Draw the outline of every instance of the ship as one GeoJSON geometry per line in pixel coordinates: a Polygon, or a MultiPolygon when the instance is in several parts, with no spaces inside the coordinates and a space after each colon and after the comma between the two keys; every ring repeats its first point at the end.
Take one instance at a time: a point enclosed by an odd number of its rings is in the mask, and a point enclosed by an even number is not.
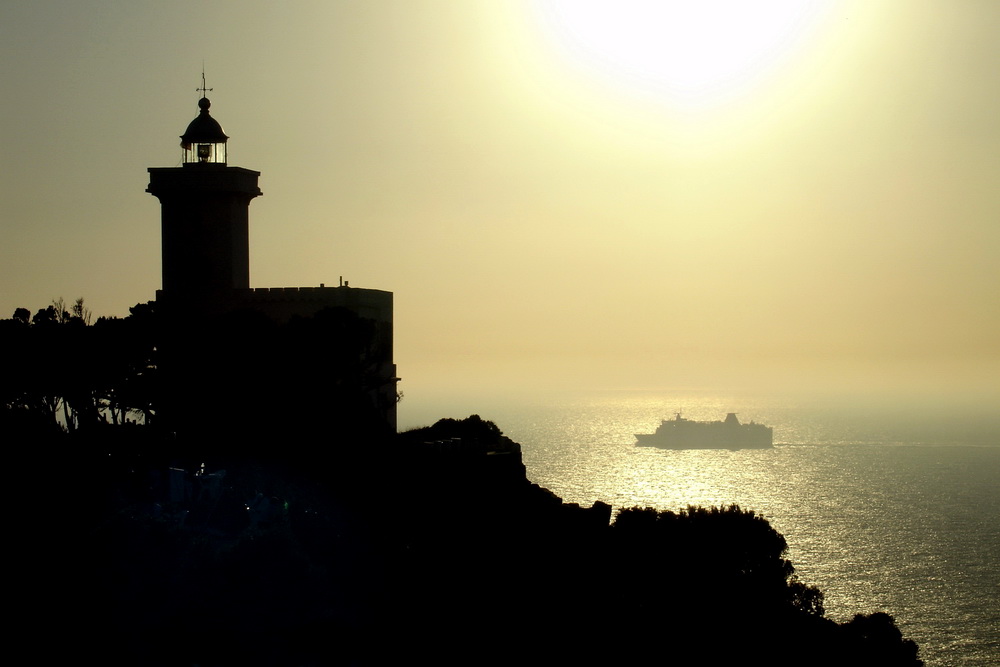
{"type": "Polygon", "coordinates": [[[664,419],[653,434],[635,434],[637,446],[646,446],[670,449],[756,449],[771,448],[773,444],[773,428],[752,422],[741,425],[735,413],[728,413],[724,421],[695,421],[684,418],[678,412],[673,420],[664,419]]]}

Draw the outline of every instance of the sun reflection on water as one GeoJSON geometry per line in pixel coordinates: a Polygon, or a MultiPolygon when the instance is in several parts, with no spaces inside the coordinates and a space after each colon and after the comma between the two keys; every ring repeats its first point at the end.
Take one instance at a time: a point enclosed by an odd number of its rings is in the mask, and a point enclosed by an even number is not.
{"type": "MultiPolygon", "coordinates": [[[[825,592],[827,615],[838,620],[878,610],[894,613],[903,632],[921,643],[926,664],[979,664],[976,657],[1000,650],[1000,643],[983,643],[1000,617],[996,594],[1000,564],[1000,540],[995,521],[1000,512],[1000,494],[994,480],[1000,472],[1000,447],[979,445],[901,444],[900,436],[878,444],[879,432],[859,422],[844,424],[829,415],[812,415],[778,404],[739,402],[718,397],[618,395],[527,406],[494,416],[505,432],[522,444],[528,477],[568,501],[588,506],[598,499],[618,509],[639,505],[674,511],[691,505],[716,506],[736,504],[765,516],[787,539],[790,557],[802,581],[818,586],[825,592]],[[727,411],[739,411],[741,418],[775,426],[776,447],[765,450],[667,450],[635,446],[634,432],[651,432],[661,419],[680,409],[691,419],[722,419],[727,411]],[[950,650],[960,650],[971,662],[935,662],[950,650]]],[[[885,422],[875,426],[891,431],[885,422]]]]}

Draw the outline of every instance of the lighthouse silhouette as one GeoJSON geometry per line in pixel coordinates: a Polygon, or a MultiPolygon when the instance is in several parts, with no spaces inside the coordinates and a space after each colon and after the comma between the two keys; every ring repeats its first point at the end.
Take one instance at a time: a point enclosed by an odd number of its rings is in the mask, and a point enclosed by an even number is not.
{"type": "Polygon", "coordinates": [[[182,161],[179,167],[150,167],[148,191],[161,203],[162,285],[156,296],[156,308],[161,327],[161,368],[165,395],[161,401],[167,420],[181,432],[213,431],[206,419],[193,418],[191,405],[199,401],[226,406],[224,418],[248,421],[256,431],[279,428],[278,424],[302,423],[304,403],[308,405],[314,418],[329,423],[374,415],[383,434],[396,432],[397,376],[392,354],[393,294],[387,291],[352,287],[340,280],[337,286],[254,288],[250,285],[249,254],[249,206],[253,199],[262,195],[258,182],[260,172],[227,164],[228,137],[210,111],[211,101],[203,95],[198,102],[199,112],[181,136],[182,161]]]}

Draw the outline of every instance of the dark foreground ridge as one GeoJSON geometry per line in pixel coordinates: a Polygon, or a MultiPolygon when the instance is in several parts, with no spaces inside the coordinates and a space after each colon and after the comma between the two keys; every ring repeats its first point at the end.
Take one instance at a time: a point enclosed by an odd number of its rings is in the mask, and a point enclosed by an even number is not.
{"type": "Polygon", "coordinates": [[[597,501],[590,509],[567,503],[526,479],[519,446],[478,416],[452,420],[376,442],[357,442],[302,467],[281,459],[231,457],[210,468],[174,457],[178,442],[150,428],[129,423],[65,431],[41,427],[23,410],[5,407],[0,428],[18,443],[20,470],[45,470],[49,489],[33,507],[30,527],[41,557],[32,565],[32,616],[69,640],[48,648],[74,657],[99,656],[103,664],[154,665],[392,665],[426,661],[447,665],[538,664],[640,664],[920,665],[915,643],[903,639],[890,615],[875,612],[841,625],[823,617],[822,592],[798,581],[785,554],[786,542],[763,517],[735,506],[662,512],[649,508],[621,509],[611,522],[613,508],[597,501]]]}
{"type": "Polygon", "coordinates": [[[191,666],[350,665],[637,664],[920,665],[915,644],[902,638],[891,617],[877,612],[840,625],[824,617],[821,592],[798,581],[785,555],[786,541],[762,517],[739,508],[691,508],[677,513],[637,507],[617,512],[600,501],[588,508],[565,502],[527,479],[518,446],[494,424],[474,416],[396,435],[386,397],[387,344],[377,322],[344,307],[276,321],[249,310],[163,322],[158,302],[136,305],[128,318],[91,320],[81,298],[68,310],[61,300],[33,315],[24,308],[0,323],[0,343],[10,354],[0,381],[0,421],[16,503],[12,536],[22,558],[12,569],[18,619],[47,641],[35,645],[48,662],[191,666]]]}

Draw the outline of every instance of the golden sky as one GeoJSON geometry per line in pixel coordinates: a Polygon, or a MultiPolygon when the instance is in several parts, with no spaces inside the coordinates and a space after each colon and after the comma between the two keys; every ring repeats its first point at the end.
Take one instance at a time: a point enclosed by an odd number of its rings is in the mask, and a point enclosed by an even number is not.
{"type": "Polygon", "coordinates": [[[257,287],[350,284],[395,292],[397,361],[407,402],[435,392],[522,392],[541,389],[716,387],[723,390],[872,391],[1000,399],[1000,1],[975,0],[823,0],[816,2],[595,2],[493,0],[123,2],[119,1],[5,3],[0,10],[4,140],[0,203],[0,316],[83,295],[96,314],[126,314],[128,306],[151,299],[159,285],[159,202],[145,192],[147,167],[179,164],[178,136],[195,115],[203,61],[215,115],[230,136],[229,164],[260,170],[263,196],[251,204],[251,284],[257,287]]]}

